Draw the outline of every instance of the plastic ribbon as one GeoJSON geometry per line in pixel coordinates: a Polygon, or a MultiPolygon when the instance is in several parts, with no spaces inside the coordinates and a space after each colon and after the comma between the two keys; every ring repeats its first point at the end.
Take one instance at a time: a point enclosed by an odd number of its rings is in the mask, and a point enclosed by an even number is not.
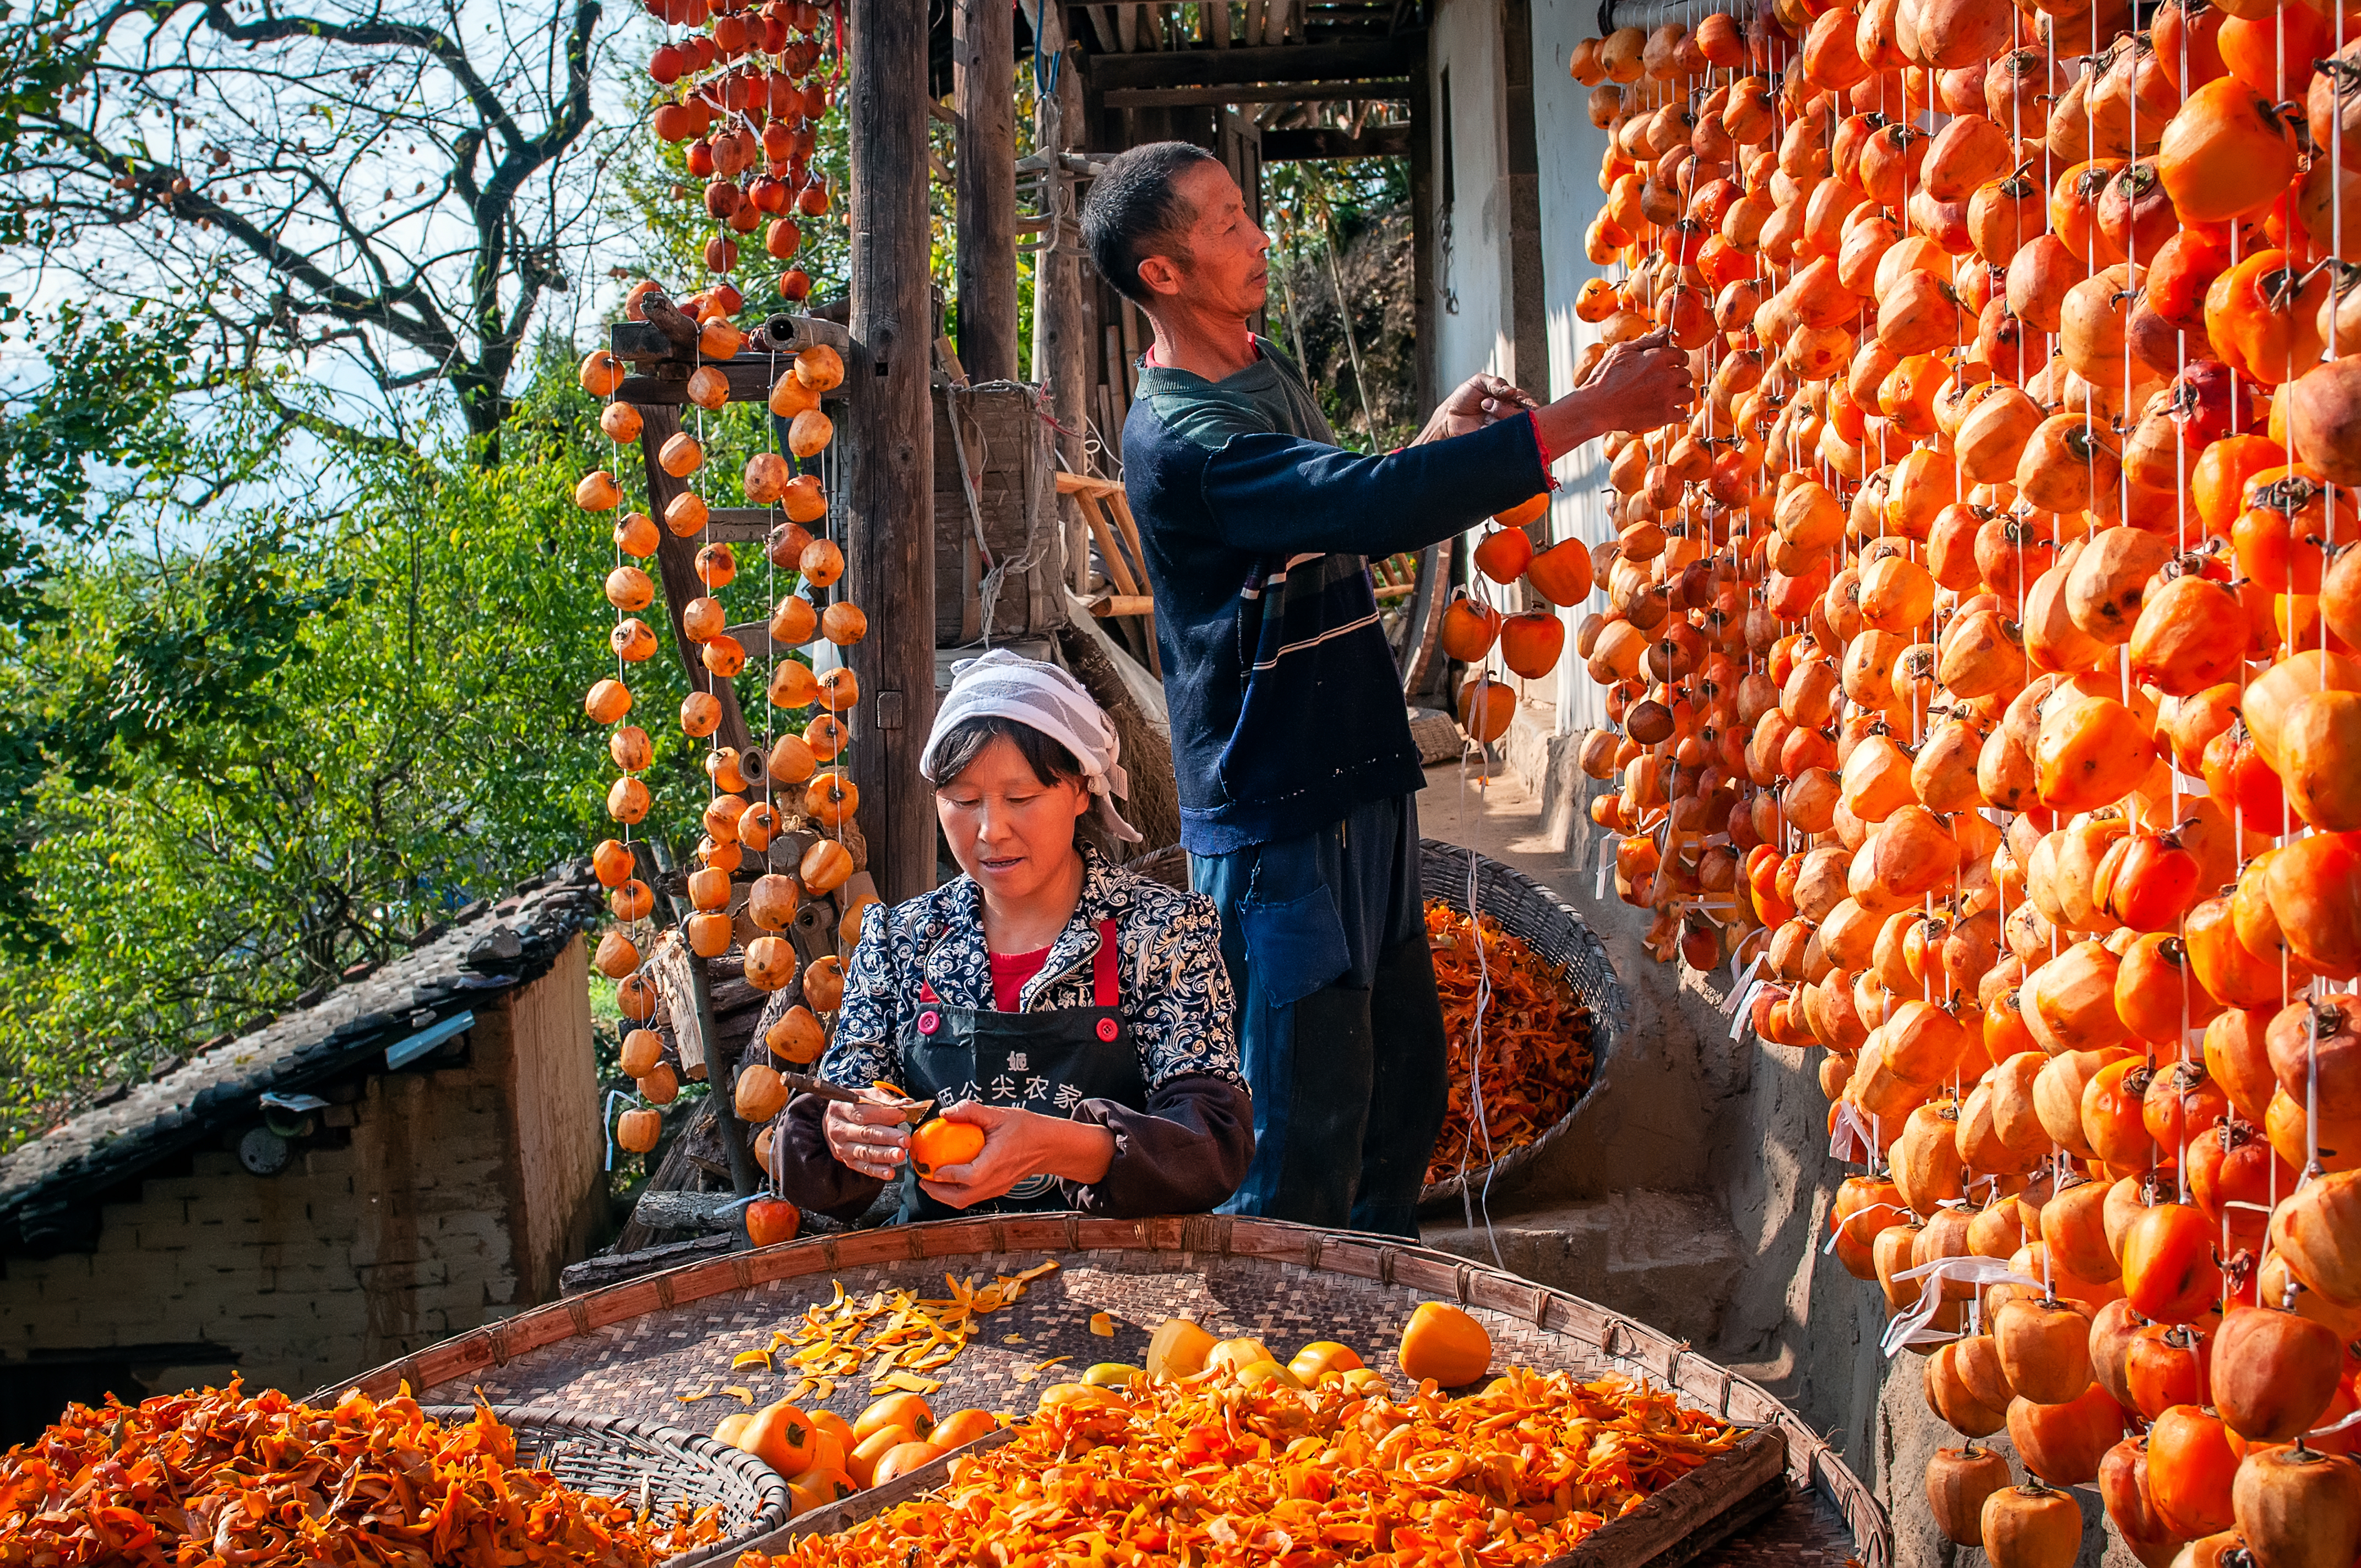
{"type": "MultiPolygon", "coordinates": [[[[1736,973],[1730,992],[1719,1008],[1723,1016],[1733,1016],[1739,1010],[1739,997],[1754,978],[1767,952],[1767,944],[1757,951],[1741,972],[1736,973]]],[[[1732,964],[1736,965],[1736,958],[1733,952],[1732,964]]]]}
{"type": "Polygon", "coordinates": [[[1839,1099],[1837,1102],[1835,1124],[1831,1131],[1828,1151],[1830,1157],[1845,1163],[1867,1166],[1872,1163],[1875,1151],[1874,1133],[1852,1102],[1839,1099]]]}
{"type": "Polygon", "coordinates": [[[1939,1331],[1928,1331],[1926,1327],[1940,1309],[1944,1282],[1966,1283],[1980,1290],[1992,1283],[2016,1283],[2040,1288],[2043,1282],[2010,1269],[2004,1261],[1979,1256],[1950,1256],[1896,1272],[1894,1278],[1903,1280],[1925,1277],[1926,1282],[1919,1302],[1890,1322],[1881,1343],[1881,1350],[1889,1359],[1905,1347],[1947,1343],[1957,1336],[1939,1331]]]}
{"type": "MultiPolygon", "coordinates": [[[[1856,1215],[1861,1213],[1873,1213],[1883,1212],[1899,1213],[1907,1212],[1903,1205],[1896,1203],[1879,1203],[1853,1212],[1856,1215]]],[[[1842,1224],[1849,1222],[1852,1215],[1848,1215],[1846,1220],[1832,1229],[1828,1239],[1821,1250],[1823,1255],[1832,1255],[1839,1239],[1842,1224]]]]}
{"type": "Polygon", "coordinates": [[[1752,1006],[1757,995],[1773,983],[1767,977],[1752,981],[1739,996],[1730,1036],[1733,1040],[1740,1039],[1750,1025],[1752,1006]]]}

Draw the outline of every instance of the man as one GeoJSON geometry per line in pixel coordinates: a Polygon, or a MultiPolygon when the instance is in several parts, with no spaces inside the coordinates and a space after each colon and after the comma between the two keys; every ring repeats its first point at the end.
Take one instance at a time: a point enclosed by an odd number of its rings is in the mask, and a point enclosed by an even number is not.
{"type": "Polygon", "coordinates": [[[1084,236],[1101,275],[1145,311],[1155,329],[1123,436],[1126,490],[1140,528],[1154,597],[1192,882],[1217,901],[1239,1012],[1239,1045],[1255,1106],[1256,1157],[1230,1210],[1322,1225],[1415,1236],[1414,1208],[1447,1099],[1446,1041],[1425,937],[1414,799],[1424,777],[1363,556],[1422,549],[1551,488],[1548,461],[1611,429],[1648,429],[1680,414],[1691,390],[1686,356],[1654,339],[1616,346],[1575,393],[1542,407],[1499,378],[1479,375],[1455,390],[1411,448],[1369,458],[1341,450],[1299,371],[1246,324],[1267,298],[1267,245],[1225,167],[1201,148],[1165,141],[1123,152],[1096,179],[1083,214],[1084,236]]]}

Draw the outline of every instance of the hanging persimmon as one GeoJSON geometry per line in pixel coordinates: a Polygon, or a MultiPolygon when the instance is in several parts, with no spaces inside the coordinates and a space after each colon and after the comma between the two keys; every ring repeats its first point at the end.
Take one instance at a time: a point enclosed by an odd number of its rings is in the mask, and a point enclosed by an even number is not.
{"type": "MultiPolygon", "coordinates": [[[[781,659],[774,670],[768,687],[768,699],[774,707],[794,710],[810,707],[818,700],[818,683],[809,665],[796,658],[781,659]]],[[[782,634],[778,616],[774,615],[771,627],[774,642],[791,643],[796,640],[782,634]]],[[[805,616],[809,614],[809,604],[799,599],[782,600],[783,609],[788,603],[802,605],[805,616]]]]}
{"type": "MultiPolygon", "coordinates": [[[[839,770],[830,770],[818,774],[807,784],[804,799],[805,813],[823,827],[831,829],[841,827],[852,819],[858,808],[859,794],[857,786],[839,770]]],[[[807,887],[812,885],[807,877],[807,887]]]]}
{"type": "Polygon", "coordinates": [[[621,492],[610,472],[599,468],[585,476],[577,485],[574,497],[577,505],[587,510],[600,511],[612,510],[621,503],[621,492]]]}
{"type": "Polygon", "coordinates": [[[665,473],[675,478],[686,478],[696,472],[703,464],[705,456],[702,445],[692,433],[677,432],[666,439],[658,455],[659,465],[665,473]]]}
{"type": "Polygon", "coordinates": [[[833,422],[828,414],[815,407],[796,413],[790,423],[787,441],[789,450],[796,458],[807,459],[817,455],[830,444],[833,434],[833,422]]]}
{"type": "Polygon", "coordinates": [[[819,618],[820,630],[829,641],[842,647],[858,643],[866,634],[868,619],[861,609],[848,600],[840,600],[826,608],[819,618]]]}
{"type": "Polygon", "coordinates": [[[733,547],[726,543],[713,543],[700,547],[695,558],[694,568],[697,577],[709,589],[717,590],[730,584],[736,574],[736,561],[733,547]]]}
{"type": "Polygon", "coordinates": [[[815,717],[805,728],[801,739],[812,756],[822,762],[831,762],[839,755],[850,739],[850,733],[843,722],[831,713],[822,712],[815,717]]]}
{"type": "Polygon", "coordinates": [[[842,552],[833,541],[822,538],[814,540],[803,550],[798,562],[798,570],[806,581],[815,587],[826,588],[842,576],[846,566],[842,552]]]}
{"type": "Polygon", "coordinates": [[[618,768],[626,773],[635,773],[644,770],[653,760],[653,746],[644,730],[636,726],[626,725],[616,729],[609,737],[609,746],[610,757],[618,768]]]}
{"type": "Polygon", "coordinates": [[[831,712],[839,714],[850,711],[859,701],[859,684],[853,671],[844,666],[836,666],[819,674],[817,679],[819,704],[831,712]]]}
{"type": "Polygon", "coordinates": [[[614,529],[613,541],[617,548],[624,554],[642,558],[653,555],[659,546],[660,537],[655,521],[644,512],[632,511],[619,521],[614,529]]]}

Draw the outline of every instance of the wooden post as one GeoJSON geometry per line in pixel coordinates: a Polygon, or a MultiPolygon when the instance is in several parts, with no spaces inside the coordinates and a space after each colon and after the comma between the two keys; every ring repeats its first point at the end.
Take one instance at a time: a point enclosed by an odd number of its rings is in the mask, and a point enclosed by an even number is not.
{"type": "Polygon", "coordinates": [[[867,613],[872,632],[850,651],[861,690],[849,771],[861,794],[860,819],[871,848],[869,868],[888,903],[904,900],[936,885],[936,826],[931,792],[917,769],[934,712],[933,422],[929,384],[934,324],[928,269],[929,240],[927,181],[913,172],[927,168],[927,7],[923,0],[848,0],[851,70],[845,95],[855,225],[850,235],[851,355],[847,374],[859,387],[847,407],[847,504],[841,522],[848,558],[847,592],[867,613]]]}
{"type": "MultiPolygon", "coordinates": [[[[755,1192],[763,1177],[753,1157],[747,1129],[735,1112],[732,1079],[737,1058],[724,1054],[720,1047],[705,961],[686,948],[686,920],[693,909],[686,896],[669,895],[676,927],[671,938],[688,980],[691,1017],[675,1021],[675,1031],[693,1026],[699,1036],[719,1135],[730,1172],[734,1192],[741,1198],[755,1192]]],[[[650,841],[654,859],[666,884],[672,884],[676,863],[660,838],[650,841]]]]}
{"type": "Polygon", "coordinates": [[[955,160],[959,356],[971,381],[1014,380],[1018,374],[1018,319],[1015,251],[1016,158],[1013,8],[1008,0],[956,0],[952,13],[957,136],[955,160]]]}
{"type": "Polygon", "coordinates": [[[707,592],[694,572],[697,540],[675,536],[662,521],[666,506],[690,488],[664,470],[657,459],[664,444],[681,429],[678,409],[671,404],[635,404],[642,422],[641,440],[653,515],[658,520],[660,541],[656,558],[673,642],[683,662],[693,690],[710,691],[719,702],[722,716],[714,735],[719,744],[744,753],[751,746],[751,734],[732,681],[717,679],[705,670],[694,645],[684,634],[682,616],[687,603],[707,592]]]}
{"type": "MultiPolygon", "coordinates": [[[[1082,107],[1078,53],[1064,44],[1062,5],[1041,5],[1045,50],[1061,56],[1057,89],[1037,104],[1037,146],[1053,155],[1044,184],[1046,209],[1058,216],[1054,247],[1037,253],[1032,375],[1046,389],[1061,432],[1057,437],[1062,468],[1074,474],[1086,471],[1084,443],[1080,432],[1092,416],[1091,343],[1093,324],[1085,308],[1083,274],[1088,263],[1082,251],[1076,178],[1062,165],[1065,153],[1080,144],[1082,107]]],[[[1069,581],[1077,596],[1088,593],[1089,552],[1085,524],[1073,500],[1059,498],[1069,581]]]]}

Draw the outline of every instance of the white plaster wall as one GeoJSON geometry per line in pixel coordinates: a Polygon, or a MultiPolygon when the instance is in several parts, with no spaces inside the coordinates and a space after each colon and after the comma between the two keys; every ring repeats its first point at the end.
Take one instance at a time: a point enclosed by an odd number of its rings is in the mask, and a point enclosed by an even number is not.
{"type": "MultiPolygon", "coordinates": [[[[1510,358],[1504,82],[1498,6],[1492,0],[1441,0],[1430,40],[1431,99],[1436,107],[1438,201],[1444,136],[1455,159],[1455,200],[1438,227],[1437,384],[1446,389],[1477,371],[1498,371],[1510,358]],[[1447,66],[1452,84],[1452,118],[1444,122],[1442,79],[1447,66]]],[[[1586,89],[1572,81],[1566,67],[1573,44],[1595,30],[1596,0],[1532,0],[1536,134],[1539,154],[1541,225],[1549,358],[1547,386],[1525,382],[1532,395],[1556,397],[1571,389],[1574,360],[1596,329],[1575,319],[1573,302],[1583,282],[1598,272],[1584,254],[1583,233],[1600,203],[1596,180],[1606,136],[1588,123],[1586,89]]],[[[1578,537],[1594,545],[1615,536],[1598,491],[1605,483],[1604,455],[1595,443],[1560,457],[1553,469],[1560,486],[1551,511],[1551,540],[1578,537]]],[[[1545,681],[1532,694],[1554,698],[1557,733],[1570,733],[1604,722],[1600,694],[1570,657],[1553,684],[1545,681]]],[[[1604,602],[1596,594],[1590,602],[1563,610],[1570,641],[1582,617],[1604,602]]]]}
{"type": "Polygon", "coordinates": [[[1447,390],[1475,373],[1497,369],[1509,359],[1506,136],[1501,106],[1505,89],[1497,0],[1442,0],[1436,10],[1429,44],[1432,101],[1435,107],[1435,198],[1438,203],[1435,318],[1437,388],[1447,390]],[[1446,148],[1454,173],[1454,200],[1445,207],[1442,203],[1446,148]],[[1444,114],[1443,82],[1447,71],[1451,86],[1451,112],[1444,114]]]}

